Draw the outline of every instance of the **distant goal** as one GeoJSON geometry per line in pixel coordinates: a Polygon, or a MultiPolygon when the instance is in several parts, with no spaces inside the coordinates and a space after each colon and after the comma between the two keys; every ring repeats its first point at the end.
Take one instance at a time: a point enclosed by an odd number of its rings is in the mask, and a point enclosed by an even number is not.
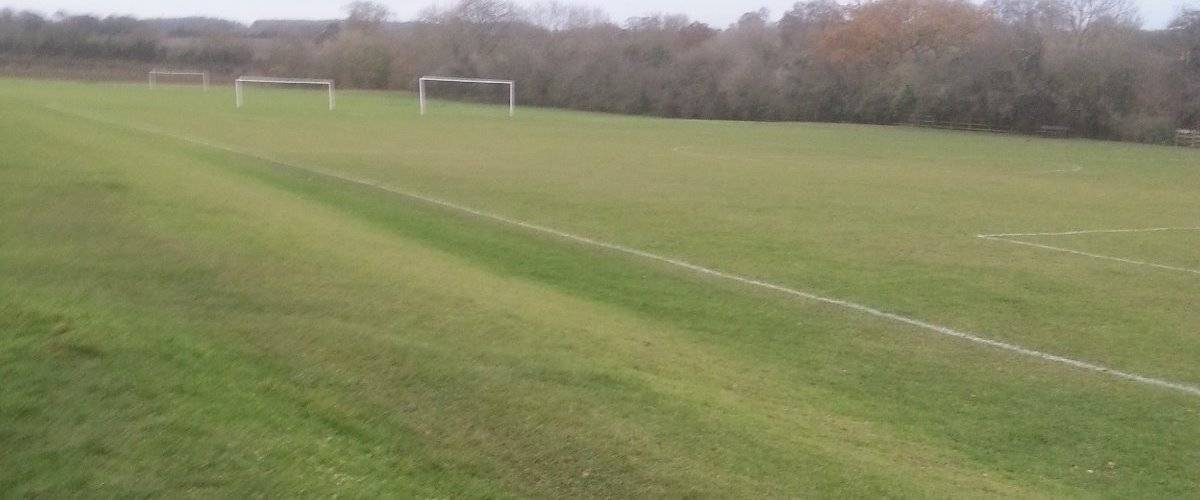
{"type": "Polygon", "coordinates": [[[148,83],[151,90],[158,88],[160,79],[165,77],[173,80],[182,78],[179,77],[189,77],[194,81],[197,77],[201,81],[202,87],[205,92],[209,91],[210,81],[210,77],[208,71],[192,70],[180,70],[154,69],[149,72],[148,83]]]}
{"type": "Polygon", "coordinates": [[[237,108],[241,108],[245,106],[244,85],[249,84],[290,85],[324,86],[328,88],[328,107],[331,111],[335,109],[336,105],[335,82],[330,80],[291,78],[284,78],[253,76],[242,76],[235,80],[235,99],[237,108]]]}
{"type": "Polygon", "coordinates": [[[466,84],[487,85],[496,85],[507,86],[508,90],[509,103],[508,112],[510,117],[515,116],[516,102],[515,81],[510,80],[488,79],[453,77],[431,76],[420,77],[418,84],[419,90],[420,112],[422,116],[427,115],[427,82],[442,82],[466,84]]]}

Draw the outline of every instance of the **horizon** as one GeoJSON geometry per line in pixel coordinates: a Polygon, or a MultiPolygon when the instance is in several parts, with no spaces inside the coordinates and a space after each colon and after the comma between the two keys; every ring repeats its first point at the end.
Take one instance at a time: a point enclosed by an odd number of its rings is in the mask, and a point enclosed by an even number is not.
{"type": "MultiPolygon", "coordinates": [[[[89,14],[103,17],[111,15],[127,15],[144,19],[200,17],[218,18],[248,24],[262,20],[330,20],[344,18],[346,2],[286,2],[282,0],[272,0],[249,3],[230,0],[203,1],[191,0],[171,2],[167,5],[136,0],[115,0],[106,3],[114,7],[98,10],[92,7],[95,3],[85,0],[16,0],[0,3],[0,8],[38,12],[48,16],[60,11],[75,15],[89,14]]],[[[717,0],[686,2],[682,0],[619,0],[606,2],[586,1],[572,3],[597,8],[609,15],[611,21],[622,24],[631,18],[661,13],[686,15],[691,19],[722,28],[731,24],[744,14],[758,9],[739,6],[740,2],[717,0]]],[[[1163,29],[1185,8],[1200,8],[1200,0],[1176,0],[1164,2],[1156,0],[1135,0],[1145,29],[1163,29]]],[[[392,12],[394,21],[415,21],[422,11],[432,6],[444,7],[453,3],[446,1],[417,2],[394,0],[381,0],[392,12]]],[[[795,0],[763,0],[760,5],[771,13],[772,19],[776,19],[796,4],[795,0]]],[[[518,1],[527,6],[538,2],[518,1]]]]}

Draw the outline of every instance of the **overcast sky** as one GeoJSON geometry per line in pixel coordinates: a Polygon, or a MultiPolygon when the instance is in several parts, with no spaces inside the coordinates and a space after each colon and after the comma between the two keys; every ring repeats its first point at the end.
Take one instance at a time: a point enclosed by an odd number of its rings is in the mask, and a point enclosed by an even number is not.
{"type": "MultiPolygon", "coordinates": [[[[258,19],[321,19],[338,18],[343,15],[343,6],[350,0],[49,0],[0,0],[0,6],[33,10],[49,13],[64,10],[72,13],[113,14],[128,14],[140,17],[170,17],[200,15],[218,17],[248,22],[258,19]]],[[[722,27],[734,21],[740,14],[766,6],[775,18],[788,9],[796,0],[578,0],[573,2],[563,2],[598,6],[609,13],[615,21],[622,21],[630,17],[656,12],[683,13],[692,18],[722,27]]],[[[1164,27],[1182,6],[1200,6],[1200,0],[1136,0],[1148,27],[1157,28],[1164,27]]],[[[403,20],[414,18],[423,8],[435,3],[450,5],[450,0],[381,0],[403,20]]]]}

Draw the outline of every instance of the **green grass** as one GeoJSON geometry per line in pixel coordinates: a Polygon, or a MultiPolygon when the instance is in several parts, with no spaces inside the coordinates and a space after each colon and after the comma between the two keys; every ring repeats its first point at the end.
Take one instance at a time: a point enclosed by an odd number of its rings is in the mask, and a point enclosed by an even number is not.
{"type": "Polygon", "coordinates": [[[1200,254],[1196,250],[1200,245],[1200,229],[1181,228],[1181,230],[1132,233],[1110,233],[1052,236],[1023,237],[1019,240],[1095,254],[1194,270],[1200,273],[1200,254]]]}
{"type": "MultiPolygon", "coordinates": [[[[860,303],[1052,353],[1200,386],[1200,280],[1191,276],[977,239],[976,234],[1197,225],[1200,154],[1193,150],[856,126],[673,121],[527,109],[509,121],[500,107],[438,103],[420,120],[410,95],[344,92],[337,112],[326,112],[319,92],[254,91],[237,111],[228,92],[3,80],[0,92],[0,494],[7,496],[305,496],[532,497],[1040,496],[1193,497],[1200,493],[1200,398],[964,343],[832,306],[807,302],[475,217],[307,170],[364,178],[530,222],[860,303]],[[252,153],[247,155],[179,140],[170,134],[252,153]]],[[[1071,240],[1092,248],[1195,262],[1194,234],[1071,240]]]]}

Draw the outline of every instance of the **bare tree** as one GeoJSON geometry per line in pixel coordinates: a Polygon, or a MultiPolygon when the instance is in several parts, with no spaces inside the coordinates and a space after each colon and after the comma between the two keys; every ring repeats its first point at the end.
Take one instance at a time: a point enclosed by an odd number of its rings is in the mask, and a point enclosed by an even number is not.
{"type": "Polygon", "coordinates": [[[376,31],[391,19],[392,14],[388,8],[382,4],[374,1],[366,0],[359,0],[351,3],[346,6],[346,10],[348,14],[346,21],[348,27],[361,31],[376,31]]]}
{"type": "Polygon", "coordinates": [[[1061,0],[1061,7],[1070,31],[1078,37],[1086,36],[1093,27],[1100,24],[1120,25],[1124,24],[1133,25],[1140,24],[1137,8],[1130,0],[1061,0]]]}
{"type": "Polygon", "coordinates": [[[580,4],[565,3],[554,0],[549,0],[537,3],[528,8],[526,17],[529,22],[552,31],[564,31],[584,28],[610,22],[609,16],[601,9],[580,4]]]}

